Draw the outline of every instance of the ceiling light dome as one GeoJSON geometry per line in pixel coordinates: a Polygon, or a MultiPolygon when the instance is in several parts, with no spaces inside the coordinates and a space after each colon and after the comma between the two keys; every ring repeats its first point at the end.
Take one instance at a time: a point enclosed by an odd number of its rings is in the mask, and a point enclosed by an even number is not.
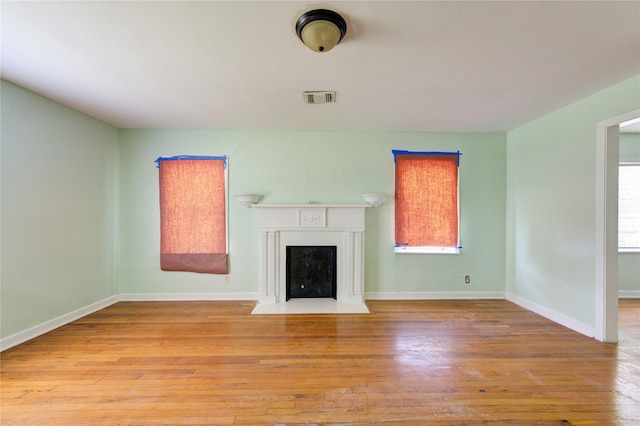
{"type": "Polygon", "coordinates": [[[342,39],[346,33],[347,29],[346,21],[337,13],[330,10],[322,9],[318,9],[306,12],[296,21],[296,32],[301,41],[312,50],[318,52],[327,52],[337,45],[342,39]]]}

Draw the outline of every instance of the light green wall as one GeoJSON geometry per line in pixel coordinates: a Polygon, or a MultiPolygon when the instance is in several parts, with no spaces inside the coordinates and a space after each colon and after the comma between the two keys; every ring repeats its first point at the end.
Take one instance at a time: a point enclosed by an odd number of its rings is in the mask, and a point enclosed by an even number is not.
{"type": "Polygon", "coordinates": [[[507,133],[507,227],[506,288],[509,293],[588,325],[595,325],[595,174],[596,126],[598,122],[622,114],[640,107],[640,76],[636,76],[511,131],[507,133]]]}
{"type": "Polygon", "coordinates": [[[390,193],[390,200],[381,207],[366,209],[365,292],[487,291],[500,292],[504,291],[505,249],[505,134],[448,134],[401,132],[338,132],[196,131],[120,130],[120,165],[121,193],[119,287],[121,293],[258,293],[258,245],[257,210],[241,206],[232,199],[229,203],[230,276],[221,276],[159,271],[158,173],[153,162],[158,156],[187,155],[229,155],[229,194],[252,192],[264,194],[263,203],[306,203],[310,201],[321,203],[364,204],[359,194],[374,192],[390,193]],[[464,249],[462,255],[402,255],[393,253],[393,164],[392,149],[461,151],[461,232],[464,249]],[[471,274],[471,285],[464,284],[464,277],[471,274]]]}
{"type": "Polygon", "coordinates": [[[66,314],[116,294],[114,274],[115,212],[117,129],[2,80],[1,85],[1,189],[2,198],[1,241],[2,247],[1,270],[1,336],[6,337],[66,314]]]}
{"type": "MultiPolygon", "coordinates": [[[[619,290],[624,291],[640,291],[640,253],[619,253],[618,258],[619,286],[619,290]]],[[[640,133],[622,133],[620,136],[620,161],[640,161],[640,133]]]]}

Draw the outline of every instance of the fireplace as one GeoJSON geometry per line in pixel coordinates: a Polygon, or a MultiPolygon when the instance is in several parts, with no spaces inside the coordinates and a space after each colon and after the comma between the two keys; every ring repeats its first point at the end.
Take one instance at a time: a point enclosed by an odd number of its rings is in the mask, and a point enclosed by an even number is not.
{"type": "MultiPolygon", "coordinates": [[[[308,309],[330,313],[368,313],[364,300],[364,213],[367,206],[363,205],[275,205],[261,204],[253,206],[258,209],[258,220],[260,244],[259,251],[259,282],[260,300],[252,313],[311,313],[308,309]],[[335,290],[328,296],[326,292],[318,296],[299,296],[288,287],[287,280],[288,253],[292,247],[334,247],[334,268],[335,290]]],[[[297,282],[297,290],[306,290],[307,285],[297,282]]]]}

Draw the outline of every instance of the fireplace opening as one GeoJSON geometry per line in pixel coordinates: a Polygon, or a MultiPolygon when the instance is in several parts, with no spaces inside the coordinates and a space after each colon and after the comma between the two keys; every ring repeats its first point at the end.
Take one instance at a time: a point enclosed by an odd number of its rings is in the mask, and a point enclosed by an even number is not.
{"type": "Polygon", "coordinates": [[[286,246],[286,300],[293,298],[337,298],[337,260],[337,246],[286,246]]]}

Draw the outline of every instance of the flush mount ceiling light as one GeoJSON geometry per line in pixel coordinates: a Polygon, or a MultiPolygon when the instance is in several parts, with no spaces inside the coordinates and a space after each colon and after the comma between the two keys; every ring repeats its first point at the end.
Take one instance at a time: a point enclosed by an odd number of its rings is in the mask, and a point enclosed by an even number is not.
{"type": "Polygon", "coordinates": [[[303,13],[296,23],[296,32],[301,41],[310,49],[317,52],[327,52],[337,45],[342,39],[346,33],[347,29],[346,21],[337,13],[330,10],[322,9],[317,9],[303,13]]]}

